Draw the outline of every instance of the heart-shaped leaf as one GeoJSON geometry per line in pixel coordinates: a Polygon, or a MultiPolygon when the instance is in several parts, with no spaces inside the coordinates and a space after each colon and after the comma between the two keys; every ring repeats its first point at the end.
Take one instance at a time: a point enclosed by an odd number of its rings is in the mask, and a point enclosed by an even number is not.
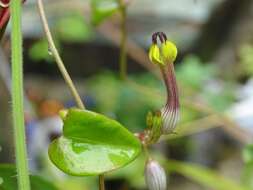
{"type": "Polygon", "coordinates": [[[67,174],[81,176],[101,174],[124,166],[129,163],[137,157],[141,148],[141,142],[131,133],[119,123],[116,121],[108,118],[103,115],[91,111],[76,109],[70,109],[67,114],[63,119],[64,124],[63,129],[63,136],[53,141],[49,148],[49,157],[56,166],[67,174]]]}

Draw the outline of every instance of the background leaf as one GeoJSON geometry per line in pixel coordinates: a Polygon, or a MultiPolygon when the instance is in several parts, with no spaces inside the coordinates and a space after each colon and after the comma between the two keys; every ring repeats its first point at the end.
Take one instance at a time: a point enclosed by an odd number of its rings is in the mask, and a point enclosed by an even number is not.
{"type": "Polygon", "coordinates": [[[175,172],[180,174],[202,185],[215,190],[249,190],[250,188],[240,185],[231,180],[227,179],[224,177],[219,175],[215,172],[211,170],[198,165],[194,164],[185,163],[171,160],[167,160],[169,161],[166,161],[166,168],[171,172],[175,172]]]}
{"type": "Polygon", "coordinates": [[[119,4],[117,0],[91,0],[92,13],[91,14],[91,22],[95,25],[97,25],[104,21],[107,18],[114,14],[119,8],[119,4]]]}
{"type": "Polygon", "coordinates": [[[80,43],[91,39],[93,35],[92,36],[92,31],[88,24],[86,24],[84,20],[82,15],[76,14],[71,14],[73,15],[68,15],[59,20],[56,24],[56,28],[58,37],[64,41],[80,43]]]}
{"type": "Polygon", "coordinates": [[[45,60],[49,62],[53,61],[53,57],[49,54],[48,44],[46,39],[42,39],[38,41],[33,44],[29,50],[29,56],[30,56],[32,60],[37,61],[45,60]]]}

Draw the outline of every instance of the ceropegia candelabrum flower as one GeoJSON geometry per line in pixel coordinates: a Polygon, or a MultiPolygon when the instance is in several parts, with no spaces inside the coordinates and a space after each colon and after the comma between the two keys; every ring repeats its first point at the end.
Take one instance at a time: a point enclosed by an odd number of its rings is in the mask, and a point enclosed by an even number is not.
{"type": "Polygon", "coordinates": [[[145,180],[149,190],[166,190],[167,186],[167,183],[166,174],[164,170],[157,161],[150,159],[149,159],[146,164],[145,169],[145,180]]]}
{"type": "Polygon", "coordinates": [[[174,62],[176,58],[177,54],[177,49],[175,45],[170,41],[168,41],[166,35],[162,32],[157,32],[152,35],[152,44],[149,51],[149,57],[152,63],[153,63],[159,66],[161,71],[164,82],[166,87],[167,93],[167,100],[165,106],[161,109],[162,125],[162,133],[165,134],[173,133],[174,130],[179,117],[179,101],[178,92],[175,74],[174,67],[174,62]],[[160,47],[158,44],[158,40],[160,40],[160,47]]]}

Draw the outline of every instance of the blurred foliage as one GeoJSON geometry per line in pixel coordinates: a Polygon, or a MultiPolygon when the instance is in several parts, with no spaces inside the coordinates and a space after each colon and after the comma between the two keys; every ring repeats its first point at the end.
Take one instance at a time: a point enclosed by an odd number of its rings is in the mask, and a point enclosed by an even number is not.
{"type": "Polygon", "coordinates": [[[233,101],[234,103],[236,99],[235,97],[235,93],[234,88],[232,83],[228,82],[216,81],[216,83],[211,86],[211,88],[204,89],[201,95],[202,96],[203,96],[208,106],[213,109],[219,112],[224,112],[228,107],[232,105],[233,101]]]}
{"type": "MultiPolygon", "coordinates": [[[[17,179],[16,175],[17,175],[16,169],[14,165],[6,164],[1,164],[0,167],[0,181],[1,179],[0,188],[2,190],[16,190],[18,189],[17,184],[17,179]]],[[[50,182],[44,179],[39,176],[32,175],[30,176],[31,184],[31,190],[57,190],[57,189],[52,182],[50,182]]]]}
{"type": "Polygon", "coordinates": [[[91,40],[93,37],[93,33],[91,27],[86,23],[85,22],[83,18],[83,15],[79,14],[73,14],[63,17],[59,20],[57,22],[55,26],[57,28],[55,29],[57,37],[60,39],[67,42],[71,42],[80,43],[91,40]]]}
{"type": "Polygon", "coordinates": [[[176,76],[178,80],[183,86],[187,88],[191,88],[194,90],[199,90],[204,87],[205,83],[209,80],[213,78],[217,75],[217,69],[214,65],[208,64],[204,64],[195,56],[187,56],[183,61],[177,69],[176,72],[177,70],[176,76]]]}
{"type": "Polygon", "coordinates": [[[244,44],[240,49],[239,54],[240,60],[241,66],[240,64],[242,72],[248,74],[246,75],[250,75],[253,76],[253,45],[249,44],[244,44]]]}
{"type": "MultiPolygon", "coordinates": [[[[97,188],[97,177],[78,177],[74,176],[76,177],[70,177],[64,178],[64,180],[60,179],[62,180],[56,182],[57,185],[59,190],[92,190],[96,190],[97,188]]],[[[46,188],[45,190],[47,190],[46,188]]]]}
{"type": "MultiPolygon", "coordinates": [[[[61,49],[61,42],[76,43],[81,43],[89,41],[93,39],[93,32],[90,25],[84,21],[83,16],[80,14],[75,13],[71,13],[67,15],[58,20],[52,29],[54,37],[54,41],[59,52],[61,49]]],[[[48,45],[47,40],[43,38],[43,39],[36,41],[29,49],[29,55],[32,60],[36,61],[40,61],[44,60],[48,62],[51,62],[55,59],[50,55],[50,51],[48,45]]]]}
{"type": "Polygon", "coordinates": [[[243,153],[244,165],[245,163],[243,172],[242,181],[243,183],[248,185],[252,190],[253,188],[253,144],[250,144],[248,145],[244,148],[243,153]]]}
{"type": "Polygon", "coordinates": [[[217,111],[224,111],[235,101],[235,97],[234,90],[235,87],[233,83],[229,81],[224,81],[218,77],[220,73],[218,72],[219,68],[213,64],[206,64],[202,63],[196,56],[190,56],[186,57],[177,69],[177,77],[178,81],[185,93],[190,96],[197,96],[205,103],[212,108],[217,111]]]}
{"type": "MultiPolygon", "coordinates": [[[[142,130],[146,125],[146,115],[149,110],[159,109],[162,105],[162,102],[160,98],[154,98],[152,94],[149,96],[141,95],[130,85],[126,82],[120,81],[114,74],[109,72],[105,72],[104,74],[93,77],[88,80],[87,83],[88,92],[94,97],[96,104],[95,110],[117,119],[119,121],[123,124],[127,126],[131,131],[142,130]]],[[[147,86],[155,83],[159,86],[163,85],[149,75],[139,75],[138,77],[141,82],[145,77],[146,84],[147,86]]]]}
{"type": "Polygon", "coordinates": [[[91,2],[91,11],[92,9],[91,16],[91,20],[92,24],[97,25],[101,23],[106,19],[111,16],[116,12],[118,11],[119,7],[119,0],[90,0],[91,2]]]}
{"type": "MultiPolygon", "coordinates": [[[[82,14],[75,12],[71,12],[62,17],[51,27],[51,32],[53,30],[54,40],[57,44],[58,50],[60,47],[60,41],[73,43],[81,43],[86,42],[92,40],[94,36],[94,32],[90,24],[85,21],[82,14]]],[[[91,8],[91,24],[94,25],[98,25],[118,11],[120,7],[118,0],[90,0],[91,8]]],[[[48,53],[48,46],[46,41],[43,39],[34,43],[32,47],[29,50],[29,55],[33,61],[37,61],[44,60],[50,62],[53,60],[48,53]]]]}
{"type": "Polygon", "coordinates": [[[52,56],[50,54],[49,47],[48,49],[48,44],[46,39],[42,39],[40,40],[39,40],[35,43],[33,45],[29,50],[29,55],[31,59],[35,61],[39,61],[44,60],[48,62],[52,62],[54,60],[52,56]]]}
{"type": "MultiPolygon", "coordinates": [[[[220,175],[215,171],[196,164],[179,161],[172,160],[164,158],[160,153],[152,151],[151,155],[156,158],[155,159],[160,161],[165,168],[166,168],[167,172],[171,174],[176,173],[190,179],[200,185],[209,189],[225,190],[229,189],[234,190],[250,190],[247,186],[242,185],[220,175]]],[[[131,187],[139,189],[145,188],[145,183],[143,175],[144,171],[144,167],[146,159],[146,157],[143,153],[140,157],[124,168],[114,172],[108,174],[108,179],[122,178],[126,179],[130,183],[131,187]]],[[[173,178],[175,176],[170,175],[169,178],[173,178]]]]}
{"type": "Polygon", "coordinates": [[[221,176],[214,171],[211,170],[195,164],[186,163],[172,160],[167,160],[166,163],[166,168],[171,172],[175,172],[180,174],[208,188],[220,190],[228,190],[226,189],[235,190],[250,190],[250,188],[246,187],[226,178],[222,176],[221,176]]]}

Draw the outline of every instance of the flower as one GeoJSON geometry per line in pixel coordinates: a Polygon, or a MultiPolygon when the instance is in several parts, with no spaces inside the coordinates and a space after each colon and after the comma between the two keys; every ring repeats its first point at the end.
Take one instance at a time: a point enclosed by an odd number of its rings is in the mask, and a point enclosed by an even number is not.
{"type": "Polygon", "coordinates": [[[149,159],[146,164],[145,169],[145,180],[149,190],[166,190],[167,186],[167,183],[166,174],[164,170],[157,161],[150,159],[149,159]]]}
{"type": "Polygon", "coordinates": [[[176,58],[177,54],[177,49],[175,44],[167,39],[167,36],[162,32],[157,32],[152,35],[152,41],[153,43],[149,51],[149,56],[150,60],[152,63],[160,66],[160,70],[166,87],[167,93],[167,100],[165,106],[161,109],[162,123],[162,127],[161,129],[163,134],[168,134],[173,133],[174,130],[179,117],[179,101],[178,92],[175,74],[174,70],[174,66],[173,64],[176,58]],[[159,39],[161,44],[161,45],[160,49],[157,42],[157,39],[159,39]]]}

